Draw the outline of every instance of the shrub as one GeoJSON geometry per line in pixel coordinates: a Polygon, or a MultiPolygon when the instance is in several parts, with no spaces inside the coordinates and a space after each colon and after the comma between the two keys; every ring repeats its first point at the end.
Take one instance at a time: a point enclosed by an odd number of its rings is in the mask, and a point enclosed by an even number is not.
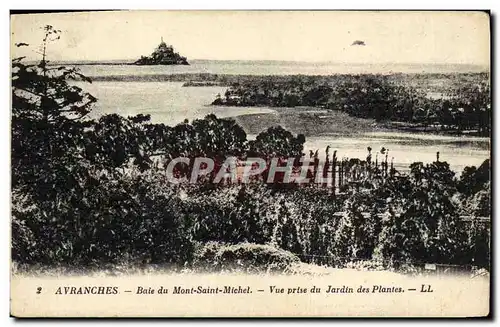
{"type": "Polygon", "coordinates": [[[195,254],[194,265],[197,269],[210,270],[253,273],[272,272],[285,272],[290,271],[293,265],[300,262],[299,258],[293,254],[287,251],[268,245],[249,243],[241,243],[233,245],[225,245],[214,242],[208,242],[195,254]]]}

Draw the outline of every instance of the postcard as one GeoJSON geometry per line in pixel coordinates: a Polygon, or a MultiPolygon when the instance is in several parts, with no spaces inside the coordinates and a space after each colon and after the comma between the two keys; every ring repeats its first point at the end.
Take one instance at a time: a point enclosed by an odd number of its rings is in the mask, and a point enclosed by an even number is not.
{"type": "Polygon", "coordinates": [[[227,11],[98,11],[42,13],[11,12],[11,315],[18,318],[37,317],[484,317],[490,316],[491,168],[490,13],[483,11],[227,11]]]}

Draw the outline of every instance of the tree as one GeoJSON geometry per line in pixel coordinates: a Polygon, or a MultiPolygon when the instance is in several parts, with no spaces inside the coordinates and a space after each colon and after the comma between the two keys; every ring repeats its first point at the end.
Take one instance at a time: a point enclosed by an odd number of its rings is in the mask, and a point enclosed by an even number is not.
{"type": "Polygon", "coordinates": [[[279,157],[286,157],[284,158],[302,156],[303,146],[305,142],[305,135],[300,134],[295,137],[292,133],[279,126],[269,127],[267,131],[262,132],[257,135],[256,140],[249,142],[249,155],[253,155],[262,156],[266,158],[279,157]]]}
{"type": "Polygon", "coordinates": [[[196,133],[196,144],[198,148],[196,152],[209,157],[215,157],[224,158],[231,155],[238,156],[242,155],[245,150],[246,140],[246,132],[232,119],[221,119],[212,114],[211,114],[202,119],[198,119],[193,121],[192,125],[196,133]]]}

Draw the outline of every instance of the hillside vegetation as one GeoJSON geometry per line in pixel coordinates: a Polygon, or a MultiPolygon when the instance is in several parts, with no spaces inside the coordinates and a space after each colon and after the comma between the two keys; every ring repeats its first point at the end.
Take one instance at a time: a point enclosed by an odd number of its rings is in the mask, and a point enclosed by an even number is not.
{"type": "MultiPolygon", "coordinates": [[[[380,151],[380,163],[373,159],[369,148],[367,158],[352,158],[344,164],[350,169],[337,193],[318,184],[284,184],[278,179],[269,182],[257,176],[247,183],[214,182],[211,174],[193,183],[169,184],[164,167],[176,157],[187,158],[190,164],[175,173],[187,177],[196,157],[209,157],[220,163],[230,156],[243,160],[252,156],[265,159],[303,158],[304,135],[294,135],[280,126],[273,126],[257,135],[256,140],[248,140],[243,128],[231,119],[220,119],[213,115],[172,126],[150,123],[148,116],[123,117],[115,114],[88,119],[96,99],[78,87],[67,83],[71,79],[90,80],[73,68],[47,66],[45,55],[37,65],[28,65],[20,58],[12,59],[12,260],[20,266],[69,267],[77,269],[118,265],[164,264],[176,269],[232,269],[239,264],[249,271],[264,269],[284,271],[298,260],[341,268],[360,261],[373,261],[383,269],[406,270],[421,267],[425,262],[489,268],[489,226],[477,218],[490,215],[490,164],[488,159],[479,167],[467,167],[458,180],[446,162],[412,163],[409,174],[400,174],[388,165],[386,152],[380,151]],[[464,221],[460,215],[469,215],[471,219],[464,221]]],[[[45,43],[60,32],[47,25],[45,43]]]]}

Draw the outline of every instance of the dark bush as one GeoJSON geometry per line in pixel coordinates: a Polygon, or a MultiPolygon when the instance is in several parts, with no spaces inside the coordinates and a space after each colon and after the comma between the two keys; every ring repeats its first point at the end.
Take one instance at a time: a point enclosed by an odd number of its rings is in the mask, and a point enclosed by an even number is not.
{"type": "Polygon", "coordinates": [[[293,265],[300,262],[299,258],[295,255],[287,251],[268,245],[249,243],[242,243],[231,245],[225,245],[209,242],[201,249],[195,258],[195,266],[204,270],[211,270],[237,272],[255,273],[268,272],[285,272],[290,271],[293,265]]]}

